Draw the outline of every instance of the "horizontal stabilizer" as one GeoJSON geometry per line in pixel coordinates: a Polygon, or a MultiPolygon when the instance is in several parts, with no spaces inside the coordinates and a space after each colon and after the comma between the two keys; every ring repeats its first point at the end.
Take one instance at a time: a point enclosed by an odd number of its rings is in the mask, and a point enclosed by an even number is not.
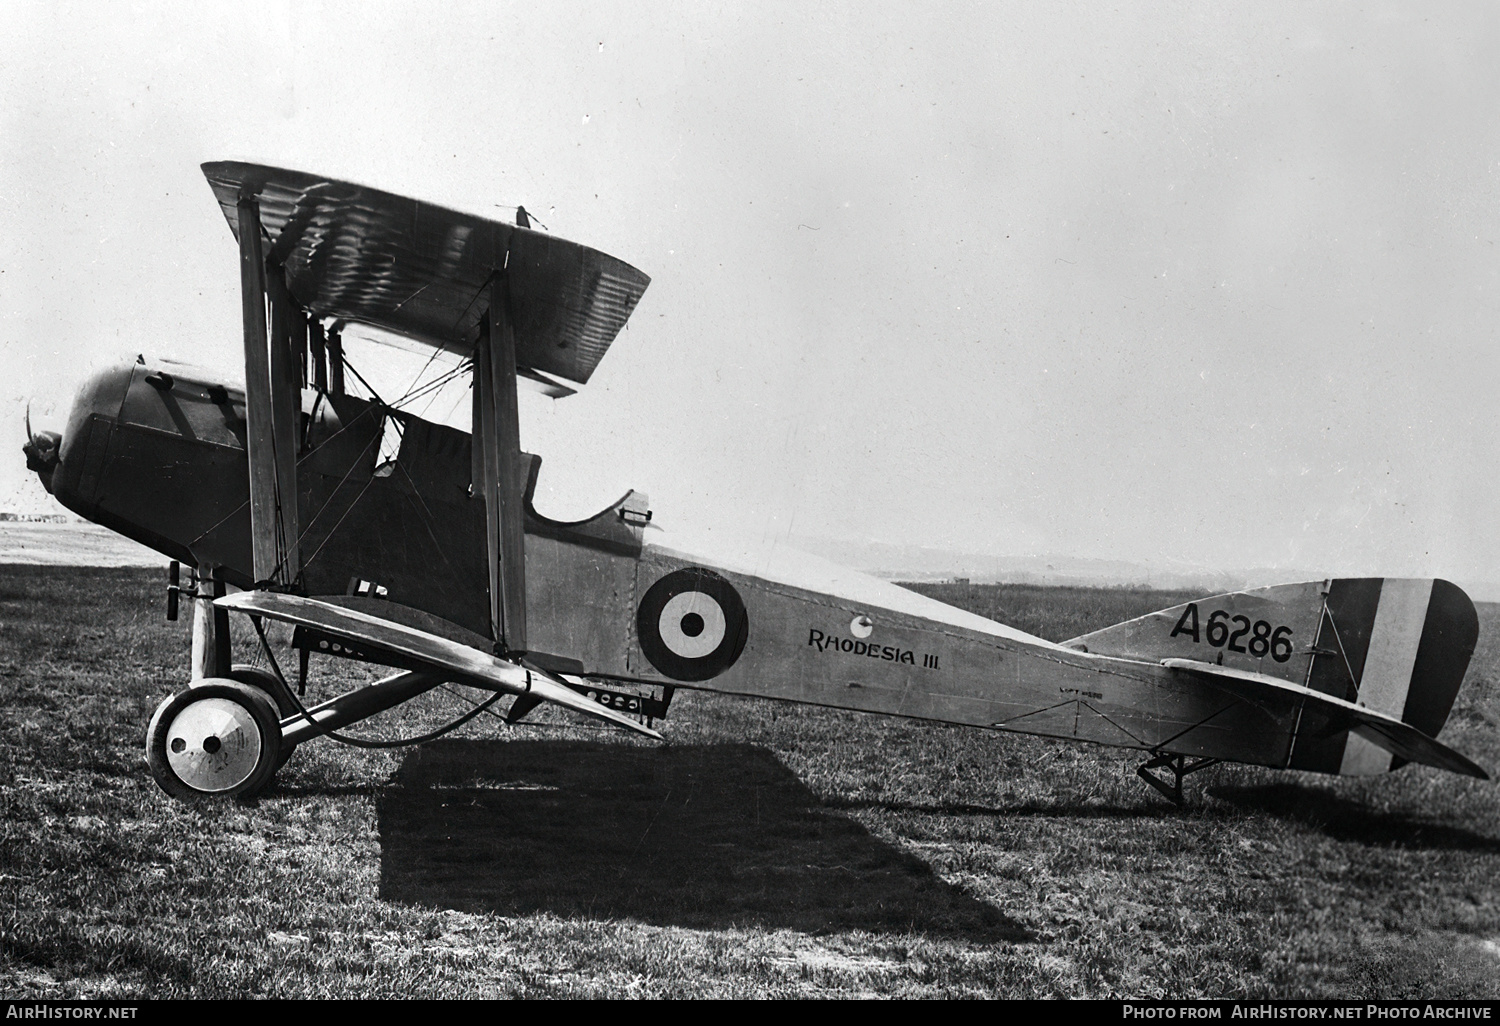
{"type": "Polygon", "coordinates": [[[356,644],[388,652],[402,664],[414,664],[439,670],[457,682],[524,696],[531,695],[662,741],[662,735],[623,714],[592,701],[546,673],[427,632],[316,599],[264,591],[247,591],[214,600],[217,607],[315,629],[356,644]]]}
{"type": "Polygon", "coordinates": [[[1238,699],[1262,708],[1284,708],[1291,704],[1301,703],[1305,711],[1316,711],[1326,719],[1329,733],[1347,730],[1400,758],[1483,779],[1489,779],[1487,772],[1463,755],[1431,738],[1417,728],[1389,715],[1271,676],[1189,659],[1169,658],[1161,661],[1168,668],[1189,674],[1238,699]]]}

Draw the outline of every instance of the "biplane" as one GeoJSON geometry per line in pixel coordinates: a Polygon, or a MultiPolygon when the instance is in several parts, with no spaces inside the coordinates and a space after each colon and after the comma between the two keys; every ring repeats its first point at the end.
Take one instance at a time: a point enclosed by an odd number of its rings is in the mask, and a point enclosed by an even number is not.
{"type": "Polygon", "coordinates": [[[528,226],[482,218],[350,183],[248,163],[220,162],[202,168],[239,248],[245,379],[242,387],[190,366],[143,359],[96,374],[82,388],[62,434],[28,432],[27,463],[66,508],[155,549],[172,561],[169,616],[182,595],[192,602],[191,674],[185,687],[158,706],[146,732],[146,758],[159,785],[179,798],[246,795],[264,787],[297,746],[321,737],[363,743],[344,728],[450,682],[484,690],[486,707],[515,724],[545,701],[654,738],[678,687],[1114,745],[1144,752],[1140,776],[1178,802],[1185,775],[1221,761],[1357,776],[1420,763],[1484,779],[1481,767],[1438,741],[1478,637],[1475,607],[1457,586],[1435,579],[1332,579],[1209,596],[1058,644],[784,547],[707,552],[658,527],[645,496],[632,491],[594,517],[569,523],[543,517],[533,503],[541,460],[520,449],[517,388],[531,386],[558,398],[584,386],[642,297],[650,279],[623,261],[528,226]],[[472,382],[470,431],[423,419],[373,393],[357,395],[343,332],[359,325],[447,359],[472,382]],[[303,701],[309,673],[332,659],[386,668],[376,681],[318,702],[303,701]],[[286,625],[297,660],[295,687],[265,640],[267,622],[286,625]],[[253,632],[269,658],[263,667],[232,663],[231,631],[253,632]]]}

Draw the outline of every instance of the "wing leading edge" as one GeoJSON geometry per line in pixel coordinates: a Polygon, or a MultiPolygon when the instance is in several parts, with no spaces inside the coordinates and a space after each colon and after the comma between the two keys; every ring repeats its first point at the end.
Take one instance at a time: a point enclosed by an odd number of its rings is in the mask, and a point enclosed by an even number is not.
{"type": "Polygon", "coordinates": [[[643,272],[609,255],[554,236],[354,184],[294,171],[238,162],[210,162],[201,167],[235,235],[239,235],[237,204],[242,194],[257,200],[267,259],[283,269],[287,286],[298,304],[315,316],[369,324],[466,357],[473,350],[485,312],[487,286],[501,272],[507,280],[518,368],[585,383],[634,310],[650,280],[643,272]]]}
{"type": "Polygon", "coordinates": [[[266,591],[246,591],[215,600],[218,607],[318,629],[334,636],[384,649],[405,661],[451,675],[452,680],[519,695],[529,695],[613,723],[660,741],[662,735],[628,717],[584,697],[547,674],[419,630],[319,600],[266,591]]]}

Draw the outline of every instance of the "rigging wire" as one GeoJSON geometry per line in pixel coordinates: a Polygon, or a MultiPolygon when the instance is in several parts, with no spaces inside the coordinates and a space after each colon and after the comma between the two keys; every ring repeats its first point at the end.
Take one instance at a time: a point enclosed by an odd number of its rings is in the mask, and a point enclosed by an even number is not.
{"type": "Polygon", "coordinates": [[[427,414],[438,397],[441,393],[441,389],[437,389],[430,394],[427,401],[419,412],[414,415],[420,419],[428,419],[427,414]]]}
{"type": "MultiPolygon", "coordinates": [[[[406,395],[409,396],[428,369],[436,359],[438,354],[442,350],[436,346],[432,346],[428,359],[418,371],[411,383],[407,388],[406,395]]],[[[398,400],[398,405],[403,400],[398,400]]]]}
{"type": "MultiPolygon", "coordinates": [[[[338,483],[330,493],[328,498],[309,520],[296,541],[296,546],[300,550],[302,544],[312,532],[314,526],[331,505],[334,499],[363,459],[364,455],[378,436],[372,436],[346,471],[338,483]]],[[[316,550],[302,562],[302,570],[310,566],[343,522],[363,497],[374,479],[372,475],[352,501],[316,550]]],[[[279,560],[275,569],[281,571],[290,557],[289,552],[279,560]]]]}
{"type": "Polygon", "coordinates": [[[452,407],[444,419],[445,423],[450,420],[457,410],[459,405],[469,396],[461,392],[459,396],[455,401],[452,407]]]}
{"type": "MultiPolygon", "coordinates": [[[[372,396],[373,403],[316,445],[302,453],[295,462],[298,468],[365,417],[383,409],[381,416],[393,423],[399,441],[404,441],[405,426],[404,417],[393,416],[392,412],[424,395],[431,395],[423,410],[424,414],[445,385],[472,369],[472,359],[467,359],[420,387],[414,387],[440,352],[435,347],[406,393],[393,404],[387,404],[341,350],[340,357],[343,364],[372,396]]],[[[362,462],[372,443],[384,437],[383,433],[374,436],[364,445],[329,495],[329,499],[309,519],[296,540],[299,549],[349,478],[362,462]]],[[[393,459],[393,464],[401,469],[420,505],[419,512],[425,514],[424,526],[445,562],[453,566],[434,535],[435,518],[408,471],[400,464],[399,459],[393,459]]],[[[373,482],[373,476],[345,510],[318,548],[303,561],[303,569],[311,565],[363,497],[373,482]]],[[[278,530],[275,571],[273,575],[284,570],[288,564],[291,553],[286,551],[278,530]]],[[[248,500],[228,513],[198,537],[197,541],[238,514],[250,504],[248,500]]],[[[457,410],[457,400],[448,416],[457,410]]],[[[306,430],[312,431],[311,416],[306,430]]],[[[406,411],[401,411],[407,416],[417,416],[406,411]]],[[[277,517],[279,523],[280,511],[278,503],[277,517]]]]}
{"type": "Polygon", "coordinates": [[[346,369],[350,371],[370,395],[377,404],[384,407],[391,407],[380,396],[379,394],[358,371],[348,357],[347,353],[343,353],[343,363],[346,369]]]}
{"type": "Polygon", "coordinates": [[[468,372],[472,366],[472,361],[467,359],[458,365],[436,378],[417,388],[410,390],[393,404],[395,408],[400,408],[411,403],[423,395],[439,390],[449,382],[468,372]]]}
{"type": "Polygon", "coordinates": [[[315,551],[307,559],[304,563],[304,568],[312,563],[328,542],[336,533],[338,529],[363,497],[376,478],[372,475],[365,483],[361,490],[315,551]]]}
{"type": "Polygon", "coordinates": [[[390,749],[420,744],[442,737],[490,709],[506,692],[496,691],[492,696],[444,726],[415,737],[388,740],[362,738],[343,734],[333,729],[322,727],[313,717],[298,695],[290,689],[266,637],[259,616],[250,616],[272,671],[281,685],[286,696],[290,697],[302,720],[311,725],[317,733],[353,747],[372,749],[390,749]]]}
{"type": "Polygon", "coordinates": [[[452,563],[437,536],[435,529],[438,525],[437,519],[428,506],[415,482],[405,467],[398,460],[395,465],[402,473],[411,487],[412,491],[411,498],[415,499],[419,507],[418,511],[419,519],[422,523],[444,563],[457,575],[459,569],[452,563]]]}

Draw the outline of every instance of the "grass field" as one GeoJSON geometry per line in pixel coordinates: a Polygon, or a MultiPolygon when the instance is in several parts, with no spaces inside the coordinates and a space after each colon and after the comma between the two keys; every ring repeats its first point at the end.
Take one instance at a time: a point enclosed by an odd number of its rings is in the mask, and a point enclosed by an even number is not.
{"type": "MultiPolygon", "coordinates": [[[[1134,778],[1131,752],[679,691],[662,746],[555,717],[513,729],[488,716],[423,749],[370,753],[315,740],[300,750],[256,801],[193,808],[167,799],[147,775],[140,744],[150,712],[186,676],[186,625],[166,623],[158,571],[0,566],[0,992],[7,997],[989,996],[1500,997],[1500,822],[1496,786],[1417,767],[1365,782],[1224,766],[1190,777],[1191,805],[1176,810],[1134,778]]],[[[1181,600],[1181,595],[1123,590],[929,586],[921,590],[1058,640],[1181,600]]],[[[1481,643],[1442,739],[1491,768],[1500,768],[1500,606],[1481,606],[1481,643]]],[[[365,727],[367,733],[418,732],[466,706],[460,696],[443,693],[365,727]]]]}

